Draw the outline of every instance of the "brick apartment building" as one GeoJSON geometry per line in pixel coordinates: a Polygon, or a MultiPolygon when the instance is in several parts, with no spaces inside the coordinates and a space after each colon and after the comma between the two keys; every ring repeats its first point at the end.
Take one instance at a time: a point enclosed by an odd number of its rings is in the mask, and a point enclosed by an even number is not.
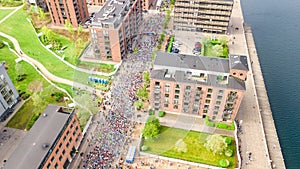
{"type": "Polygon", "coordinates": [[[240,56],[232,55],[227,59],[217,58],[202,56],[195,56],[160,52],[159,52],[158,52],[155,59],[153,69],[150,76],[150,108],[156,110],[162,110],[171,112],[184,113],[202,116],[204,119],[207,115],[212,120],[229,122],[233,120],[237,113],[245,91],[245,84],[244,80],[246,79],[248,70],[248,65],[246,56],[240,56]]]}
{"type": "Polygon", "coordinates": [[[66,169],[69,165],[73,157],[75,154],[77,149],[82,138],[82,134],[76,114],[74,113],[74,109],[66,108],[53,105],[48,105],[48,106],[38,119],[30,130],[7,161],[3,169],[55,169],[53,168],[66,169]]]}
{"type": "Polygon", "coordinates": [[[151,6],[152,6],[155,1],[153,0],[142,0],[143,8],[143,10],[149,10],[151,6]]]}
{"type": "Polygon", "coordinates": [[[58,1],[52,0],[46,0],[46,3],[48,7],[48,9],[52,19],[52,23],[56,25],[62,26],[65,24],[65,20],[68,20],[74,27],[78,27],[80,25],[78,24],[83,24],[89,17],[88,10],[86,2],[86,0],[56,0],[58,1]]]}
{"type": "Polygon", "coordinates": [[[194,1],[186,0],[175,0],[174,21],[174,29],[177,30],[194,31],[201,32],[216,33],[220,33],[224,34],[228,30],[229,22],[233,6],[233,0],[192,0],[194,1]]]}
{"type": "Polygon", "coordinates": [[[90,28],[91,42],[94,54],[91,59],[106,61],[120,62],[127,53],[133,49],[135,43],[139,38],[138,27],[139,29],[142,19],[142,2],[139,0],[132,0],[128,1],[124,0],[108,0],[98,13],[96,13],[89,28],[90,28]]]}
{"type": "Polygon", "coordinates": [[[14,106],[18,103],[19,99],[19,95],[17,91],[9,77],[5,69],[5,62],[4,62],[0,64],[0,104],[0,122],[1,122],[7,119],[7,118],[13,111],[14,106]]]}

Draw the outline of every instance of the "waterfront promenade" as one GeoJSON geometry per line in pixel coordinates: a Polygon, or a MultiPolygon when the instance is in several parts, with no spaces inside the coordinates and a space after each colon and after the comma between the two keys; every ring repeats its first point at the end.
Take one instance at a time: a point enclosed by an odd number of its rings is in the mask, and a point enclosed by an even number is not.
{"type": "Polygon", "coordinates": [[[241,150],[242,164],[241,168],[254,169],[278,168],[283,169],[285,168],[281,151],[270,107],[261,70],[252,34],[247,27],[245,32],[244,25],[244,20],[241,7],[239,0],[235,0],[234,3],[231,19],[229,32],[231,37],[231,42],[229,45],[230,54],[248,55],[249,71],[246,83],[246,91],[241,105],[239,114],[237,118],[241,121],[242,131],[239,135],[239,137],[241,144],[241,150]]]}
{"type": "Polygon", "coordinates": [[[265,135],[267,143],[270,159],[272,164],[272,168],[277,168],[284,169],[285,167],[284,161],[282,153],[277,134],[272,114],[266,90],[264,80],[262,74],[260,65],[256,50],[255,43],[253,37],[252,32],[250,27],[245,27],[245,34],[249,53],[249,57],[252,64],[252,69],[256,92],[261,116],[264,128],[265,135]]]}

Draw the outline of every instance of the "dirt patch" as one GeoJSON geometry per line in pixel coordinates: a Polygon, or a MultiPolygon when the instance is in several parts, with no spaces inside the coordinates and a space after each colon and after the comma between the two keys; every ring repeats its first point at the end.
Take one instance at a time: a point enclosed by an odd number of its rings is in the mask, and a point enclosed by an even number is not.
{"type": "Polygon", "coordinates": [[[43,83],[39,81],[35,80],[36,81],[31,82],[28,87],[29,89],[29,91],[34,92],[41,92],[42,91],[43,83]]]}

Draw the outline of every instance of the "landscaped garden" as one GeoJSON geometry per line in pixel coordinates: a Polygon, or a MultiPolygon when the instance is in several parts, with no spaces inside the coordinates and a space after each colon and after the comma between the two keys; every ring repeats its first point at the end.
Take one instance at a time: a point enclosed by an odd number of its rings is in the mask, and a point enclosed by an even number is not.
{"type": "Polygon", "coordinates": [[[228,48],[227,43],[228,45],[229,40],[228,36],[224,35],[220,36],[219,35],[218,39],[210,37],[211,36],[205,36],[202,40],[202,45],[201,52],[202,56],[210,56],[215,57],[228,58],[228,48]]]}
{"type": "MultiPolygon", "coordinates": [[[[70,67],[66,65],[61,61],[40,45],[39,41],[32,26],[27,19],[28,15],[27,12],[22,9],[19,10],[7,20],[0,25],[0,30],[5,33],[10,35],[17,39],[24,53],[31,57],[35,59],[45,66],[48,71],[57,76],[84,84],[87,84],[90,74],[84,73],[85,72],[75,71],[70,67]]],[[[104,78],[103,76],[98,78],[104,78]]]]}
{"type": "MultiPolygon", "coordinates": [[[[64,102],[63,97],[67,95],[56,89],[50,84],[40,75],[36,71],[31,65],[23,61],[16,63],[15,61],[18,57],[11,52],[9,50],[7,46],[0,49],[0,62],[6,61],[6,66],[7,72],[14,85],[23,99],[29,99],[9,122],[7,125],[9,127],[21,129],[25,129],[25,128],[29,129],[32,125],[34,121],[33,120],[43,111],[47,104],[54,104],[65,105],[69,102],[64,102]],[[19,77],[23,77],[20,79],[19,77]]],[[[8,39],[0,38],[6,41],[8,39]]]]}
{"type": "Polygon", "coordinates": [[[232,138],[228,137],[224,137],[219,135],[210,135],[210,134],[184,130],[183,129],[171,128],[163,126],[157,126],[158,121],[151,117],[147,120],[143,133],[143,139],[141,145],[142,151],[153,154],[174,158],[180,159],[193,162],[201,163],[216,166],[220,166],[224,167],[233,168],[237,166],[237,161],[235,143],[232,138]],[[155,136],[158,132],[159,134],[155,136]]]}

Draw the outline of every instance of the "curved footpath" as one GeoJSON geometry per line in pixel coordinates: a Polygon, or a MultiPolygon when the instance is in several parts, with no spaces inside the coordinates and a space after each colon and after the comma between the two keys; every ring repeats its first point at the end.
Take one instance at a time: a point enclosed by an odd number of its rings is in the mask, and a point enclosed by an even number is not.
{"type": "Polygon", "coordinates": [[[248,48],[249,56],[252,65],[252,71],[254,79],[255,87],[258,100],[259,107],[263,125],[269,154],[272,166],[272,168],[278,168],[283,169],[287,168],[285,166],[283,157],[276,130],[269,102],[261,69],[258,57],[256,51],[255,43],[253,37],[252,32],[250,27],[245,27],[245,30],[246,40],[248,48]]]}
{"type": "MultiPolygon", "coordinates": [[[[41,73],[50,80],[56,82],[83,89],[88,91],[92,93],[93,91],[94,93],[95,89],[89,86],[84,85],[70,80],[58,77],[49,72],[41,63],[33,59],[24,53],[25,52],[19,53],[22,51],[17,40],[11,36],[6,34],[2,32],[0,32],[0,36],[2,36],[8,39],[13,43],[18,54],[22,59],[26,60],[31,63],[38,68],[41,73]]],[[[100,90],[96,90],[97,94],[100,94],[101,91],[100,90]]]]}

